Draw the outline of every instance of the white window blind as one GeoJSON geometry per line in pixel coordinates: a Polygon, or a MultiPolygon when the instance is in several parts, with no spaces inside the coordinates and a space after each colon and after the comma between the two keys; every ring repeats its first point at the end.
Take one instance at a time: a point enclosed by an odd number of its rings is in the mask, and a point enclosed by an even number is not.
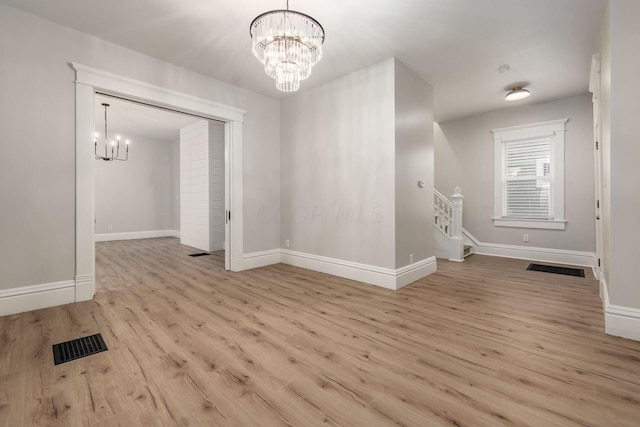
{"type": "Polygon", "coordinates": [[[510,141],[504,143],[504,155],[502,203],[502,217],[513,218],[554,219],[554,187],[551,139],[547,137],[520,141],[510,141]]]}
{"type": "Polygon", "coordinates": [[[564,230],[566,222],[564,215],[564,140],[568,118],[514,126],[492,130],[494,137],[494,225],[500,227],[510,227],[564,230]]]}

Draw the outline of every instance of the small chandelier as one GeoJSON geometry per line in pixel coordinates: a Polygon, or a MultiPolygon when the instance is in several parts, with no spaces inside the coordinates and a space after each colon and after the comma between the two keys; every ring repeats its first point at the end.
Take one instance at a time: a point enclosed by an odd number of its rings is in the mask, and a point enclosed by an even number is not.
{"type": "Polygon", "coordinates": [[[324,30],[320,23],[308,15],[295,11],[289,10],[289,4],[287,0],[287,9],[268,11],[256,17],[250,25],[250,33],[252,40],[252,52],[263,65],[267,75],[276,80],[276,87],[283,92],[293,92],[298,90],[300,86],[300,81],[309,77],[313,66],[319,62],[322,56],[322,45],[325,39],[324,30]]]}
{"type": "MultiPolygon", "coordinates": [[[[103,105],[105,110],[104,117],[105,122],[104,129],[105,127],[104,138],[104,156],[100,156],[97,149],[98,145],[98,132],[95,133],[94,146],[94,151],[95,159],[100,159],[106,161],[113,161],[115,160],[124,161],[128,160],[128,154],[130,141],[128,140],[125,141],[126,145],[126,154],[124,158],[119,158],[120,139],[120,135],[116,136],[116,141],[112,140],[109,143],[108,139],[107,124],[107,109],[110,105],[106,103],[102,103],[102,107],[103,105]],[[110,145],[110,154],[108,149],[110,145]]],[[[102,148],[100,151],[102,152],[102,148]]]]}

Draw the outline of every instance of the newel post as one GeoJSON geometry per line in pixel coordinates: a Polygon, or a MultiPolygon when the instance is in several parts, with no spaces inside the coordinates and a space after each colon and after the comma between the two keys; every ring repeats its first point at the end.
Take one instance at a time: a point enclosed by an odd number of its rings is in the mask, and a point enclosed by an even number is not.
{"type": "Polygon", "coordinates": [[[462,231],[463,197],[460,187],[455,187],[453,196],[451,194],[452,216],[452,229],[450,251],[450,261],[464,261],[464,241],[462,231]]]}

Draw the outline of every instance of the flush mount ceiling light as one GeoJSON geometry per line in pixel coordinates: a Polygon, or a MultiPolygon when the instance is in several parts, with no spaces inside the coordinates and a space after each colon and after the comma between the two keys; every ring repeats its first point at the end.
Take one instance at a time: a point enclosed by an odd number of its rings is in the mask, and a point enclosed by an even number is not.
{"type": "Polygon", "coordinates": [[[516,86],[510,91],[505,95],[505,100],[510,101],[515,101],[524,99],[530,96],[530,91],[519,86],[516,86]]]}
{"type": "MultiPolygon", "coordinates": [[[[101,144],[104,145],[104,156],[98,155],[98,150],[97,150],[99,134],[96,131],[94,141],[94,155],[96,160],[113,161],[115,160],[124,161],[128,160],[128,154],[130,141],[126,139],[126,154],[124,158],[119,158],[120,136],[116,136],[116,140],[108,141],[107,122],[107,109],[110,105],[106,103],[101,103],[105,110],[104,117],[105,124],[104,125],[104,142],[101,144]],[[108,149],[109,145],[111,147],[110,154],[108,149]]],[[[102,152],[102,146],[101,148],[101,154],[102,152]]]]}
{"type": "Polygon", "coordinates": [[[287,9],[268,11],[256,17],[250,25],[250,33],[252,40],[252,50],[254,55],[264,66],[265,71],[268,76],[276,80],[276,87],[283,92],[293,92],[298,90],[300,86],[300,81],[309,77],[313,66],[319,62],[322,56],[322,47],[325,37],[324,30],[320,23],[308,15],[295,11],[289,10],[289,4],[287,0],[287,9]]]}

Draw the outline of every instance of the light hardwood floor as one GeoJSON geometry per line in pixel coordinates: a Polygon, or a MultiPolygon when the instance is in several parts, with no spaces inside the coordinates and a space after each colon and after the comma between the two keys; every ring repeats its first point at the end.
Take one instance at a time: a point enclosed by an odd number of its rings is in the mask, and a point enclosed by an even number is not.
{"type": "Polygon", "coordinates": [[[603,318],[596,280],[525,271],[528,262],[473,255],[463,263],[438,262],[438,273],[395,292],[289,266],[277,265],[240,273],[225,273],[221,254],[197,258],[186,256],[194,249],[182,246],[173,238],[97,243],[97,294],[93,301],[0,318],[0,425],[13,427],[35,425],[84,426],[253,425],[436,426],[525,426],[640,426],[640,343],[604,335],[603,318]],[[99,332],[104,336],[109,351],[53,367],[51,344],[99,332]]]}

